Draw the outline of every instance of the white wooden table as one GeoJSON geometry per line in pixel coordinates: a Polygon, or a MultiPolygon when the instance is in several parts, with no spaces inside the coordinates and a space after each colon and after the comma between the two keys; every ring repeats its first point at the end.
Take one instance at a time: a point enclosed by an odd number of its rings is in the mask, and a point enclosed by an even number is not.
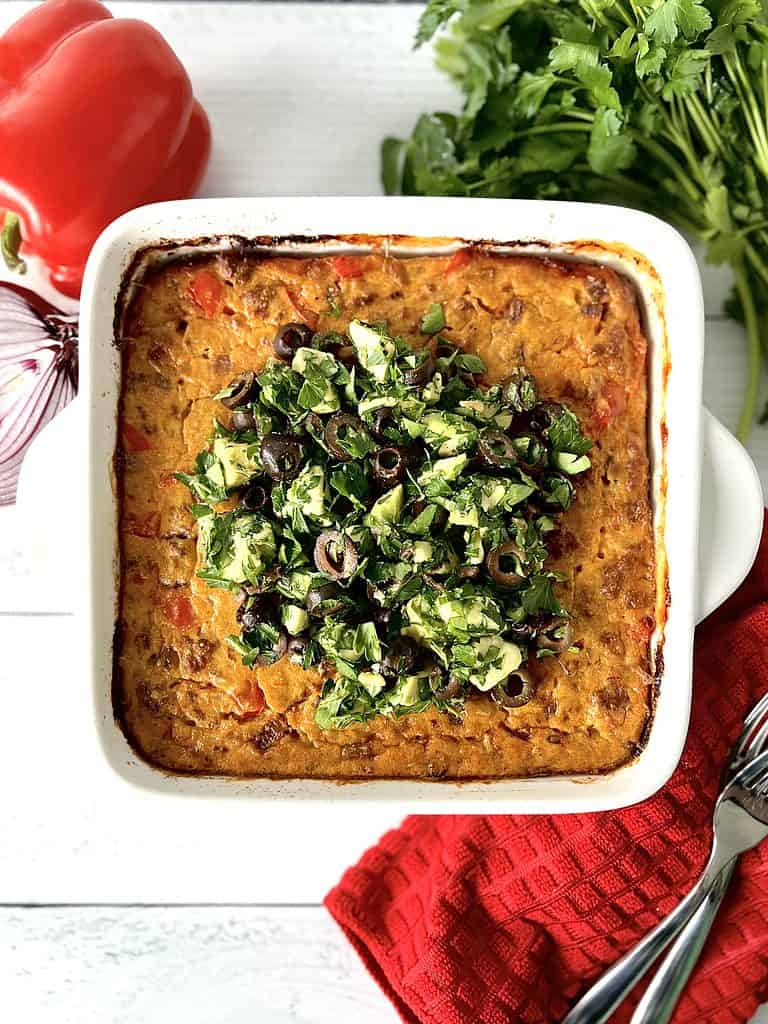
{"type": "MultiPolygon", "coordinates": [[[[54,597],[14,510],[0,509],[0,678],[5,710],[0,725],[0,800],[0,1019],[45,1024],[219,1024],[303,1022],[393,1022],[396,1017],[319,903],[346,865],[398,819],[390,813],[370,812],[330,824],[308,811],[267,832],[260,850],[239,850],[234,835],[219,867],[225,873],[232,861],[253,864],[259,905],[244,882],[226,905],[196,906],[174,883],[172,856],[159,871],[131,878],[124,834],[107,809],[89,804],[87,783],[67,776],[66,701],[70,655],[77,640],[66,598],[54,597]],[[40,788],[14,752],[14,712],[31,708],[41,725],[34,759],[50,767],[51,788],[40,788]]],[[[203,191],[208,195],[269,194],[362,194],[378,192],[378,142],[385,133],[406,134],[420,111],[457,106],[451,87],[432,70],[428,51],[412,54],[410,44],[418,8],[395,6],[124,2],[114,9],[152,21],[167,37],[187,67],[213,123],[216,149],[203,191]]],[[[704,268],[708,335],[705,395],[708,406],[728,425],[736,420],[745,374],[742,331],[722,318],[719,305],[730,284],[723,273],[704,268]]],[[[768,428],[754,433],[749,447],[768,486],[768,428]]],[[[0,31],[29,4],[0,3],[0,31]]],[[[201,851],[181,846],[170,852],[193,857],[201,851]]],[[[128,834],[142,835],[139,813],[128,834]]],[[[51,515],[65,495],[51,495],[51,515]]]]}

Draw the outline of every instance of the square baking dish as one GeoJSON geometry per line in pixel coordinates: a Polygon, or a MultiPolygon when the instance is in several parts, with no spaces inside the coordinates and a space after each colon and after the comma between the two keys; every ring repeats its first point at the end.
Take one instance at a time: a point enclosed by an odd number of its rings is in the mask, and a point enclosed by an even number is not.
{"type": "Polygon", "coordinates": [[[85,428],[90,459],[85,537],[90,563],[83,604],[97,727],[106,760],[124,779],[155,791],[211,798],[235,795],[263,800],[393,801],[410,811],[559,812],[607,809],[641,800],[661,786],[676,766],[685,738],[690,710],[692,641],[696,615],[696,571],[700,473],[701,378],[703,351],[703,306],[697,266],[687,243],[670,226],[637,211],[605,206],[514,200],[336,198],[202,200],[156,205],[131,212],[110,226],[94,247],[86,272],[81,313],[81,390],[87,403],[85,428]],[[386,238],[389,249],[401,255],[445,253],[469,240],[513,251],[542,253],[608,265],[634,281],[649,342],[649,432],[657,571],[657,632],[652,639],[658,694],[645,748],[629,763],[605,775],[543,777],[480,782],[374,781],[343,783],[315,780],[230,779],[170,775],[145,763],[131,749],[115,721],[112,709],[112,645],[117,596],[116,495],[112,470],[120,380],[119,350],[112,344],[116,327],[116,303],[128,271],[139,274],[146,259],[163,258],[203,248],[219,249],[257,242],[297,254],[365,250],[369,238],[386,238]]]}

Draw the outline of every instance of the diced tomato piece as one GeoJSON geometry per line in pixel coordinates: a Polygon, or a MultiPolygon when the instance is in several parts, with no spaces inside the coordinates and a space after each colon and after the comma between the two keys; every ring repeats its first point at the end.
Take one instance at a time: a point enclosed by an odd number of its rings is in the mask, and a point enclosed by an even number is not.
{"type": "Polygon", "coordinates": [[[131,424],[127,422],[123,422],[122,427],[122,435],[125,445],[129,450],[134,452],[145,451],[151,449],[152,445],[148,438],[131,424]]]}
{"type": "Polygon", "coordinates": [[[452,274],[465,266],[472,260],[472,250],[469,248],[463,248],[458,250],[453,254],[446,267],[445,274],[452,274]]]}
{"type": "Polygon", "coordinates": [[[243,718],[250,718],[261,714],[266,706],[266,701],[263,692],[258,683],[254,679],[249,682],[249,688],[246,693],[238,696],[238,700],[241,706],[243,718]]]}
{"type": "Polygon", "coordinates": [[[188,292],[190,298],[206,318],[210,319],[217,315],[221,308],[224,294],[224,286],[221,280],[210,271],[202,270],[197,273],[190,282],[188,292]]]}
{"type": "Polygon", "coordinates": [[[636,624],[628,627],[628,632],[632,639],[638,642],[647,643],[651,636],[655,628],[655,621],[653,617],[646,615],[636,624]]]}
{"type": "Polygon", "coordinates": [[[299,317],[305,323],[314,331],[317,329],[319,322],[319,314],[305,305],[294,290],[288,286],[284,286],[288,298],[292,306],[299,317]]]}
{"type": "Polygon", "coordinates": [[[165,471],[160,474],[159,481],[159,486],[163,488],[168,488],[180,483],[175,476],[174,472],[169,471],[165,471]]]}
{"type": "Polygon", "coordinates": [[[613,381],[607,381],[604,387],[603,393],[609,405],[611,412],[614,417],[621,415],[626,409],[627,400],[626,389],[621,385],[613,381]]]}
{"type": "Polygon", "coordinates": [[[615,382],[609,380],[605,384],[600,395],[595,404],[595,410],[592,418],[592,422],[596,430],[600,431],[605,429],[614,418],[621,415],[626,409],[627,398],[625,388],[615,382]]]}
{"type": "Polygon", "coordinates": [[[162,604],[162,611],[169,622],[176,627],[182,629],[192,626],[196,620],[191,600],[186,594],[175,594],[168,597],[162,604]]]}
{"type": "Polygon", "coordinates": [[[126,518],[126,531],[133,536],[145,538],[153,538],[158,536],[160,528],[160,512],[154,511],[141,516],[138,516],[129,514],[126,518]]]}
{"type": "Polygon", "coordinates": [[[342,255],[331,258],[331,263],[336,274],[341,278],[357,278],[362,276],[364,271],[363,261],[360,257],[348,255],[342,255]]]}

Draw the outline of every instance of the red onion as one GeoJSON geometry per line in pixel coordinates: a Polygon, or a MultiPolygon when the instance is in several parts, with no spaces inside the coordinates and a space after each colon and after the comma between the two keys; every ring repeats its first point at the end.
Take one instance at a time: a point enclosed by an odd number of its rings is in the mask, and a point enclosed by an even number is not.
{"type": "Polygon", "coordinates": [[[77,389],[77,318],[60,313],[27,290],[1,284],[0,289],[0,505],[11,504],[15,501],[20,466],[27,448],[37,432],[71,401],[77,389]]]}

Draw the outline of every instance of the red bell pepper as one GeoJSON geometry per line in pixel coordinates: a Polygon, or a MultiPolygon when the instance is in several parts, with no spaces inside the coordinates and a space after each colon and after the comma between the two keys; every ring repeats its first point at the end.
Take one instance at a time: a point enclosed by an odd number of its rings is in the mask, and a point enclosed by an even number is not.
{"type": "MultiPolygon", "coordinates": [[[[46,263],[51,281],[61,291],[75,298],[79,293],[85,261],[97,236],[115,217],[143,203],[190,196],[198,189],[210,153],[210,129],[207,117],[194,98],[188,76],[170,47],[154,28],[138,20],[115,18],[96,0],[47,0],[15,23],[0,39],[0,209],[19,215],[23,252],[40,257],[46,263]]],[[[16,230],[13,216],[6,223],[5,250],[15,247],[7,232],[16,230]]]]}

